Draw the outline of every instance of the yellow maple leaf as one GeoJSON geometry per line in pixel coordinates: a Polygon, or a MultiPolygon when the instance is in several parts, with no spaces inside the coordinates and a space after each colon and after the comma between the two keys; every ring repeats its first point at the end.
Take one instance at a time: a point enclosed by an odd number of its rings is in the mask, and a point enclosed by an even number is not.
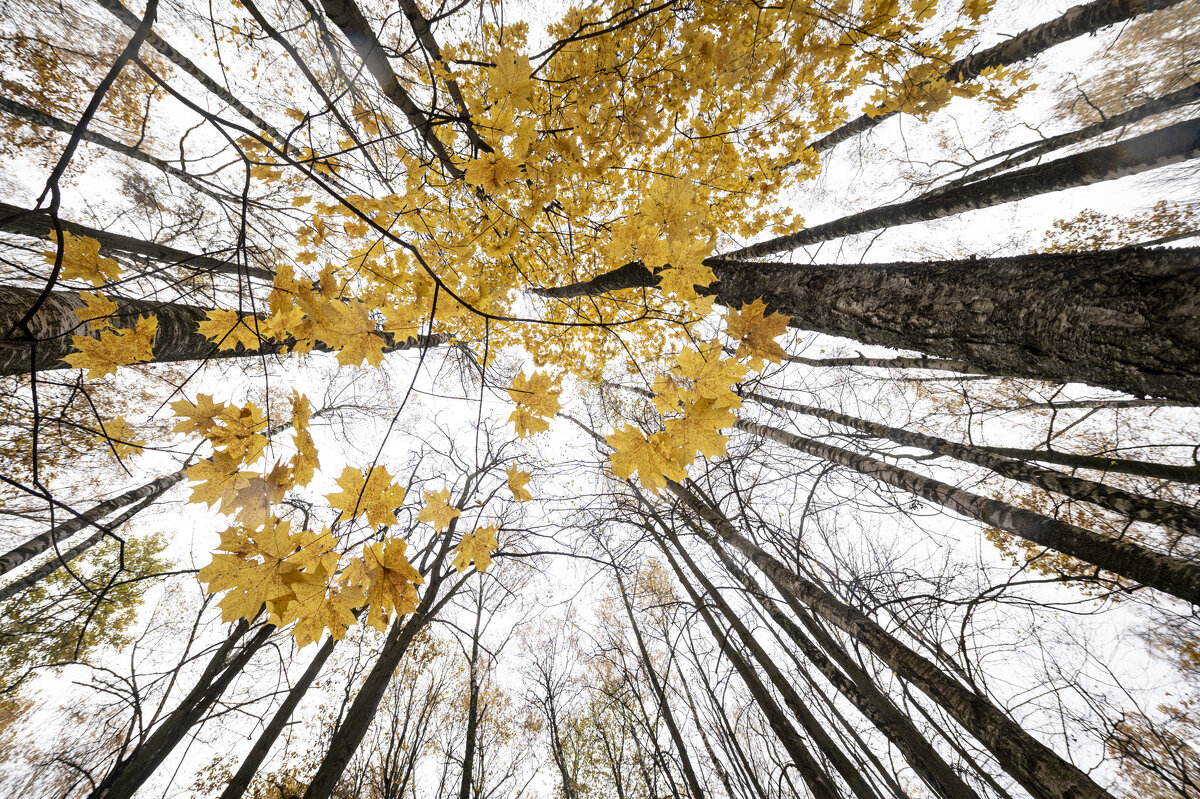
{"type": "Polygon", "coordinates": [[[262,413],[262,409],[252,402],[248,402],[245,406],[227,405],[217,414],[214,425],[203,433],[217,451],[222,451],[238,463],[253,463],[266,447],[268,440],[262,433],[266,427],[266,421],[262,413]]]}
{"type": "Polygon", "coordinates": [[[501,193],[510,182],[515,180],[519,177],[520,171],[518,165],[506,156],[498,152],[485,153],[467,165],[464,177],[467,182],[481,187],[486,193],[493,195],[501,193]]]}
{"type": "Polygon", "coordinates": [[[309,423],[311,412],[309,401],[305,396],[293,391],[292,403],[293,417],[293,441],[298,453],[292,458],[291,465],[294,484],[298,486],[307,485],[312,479],[320,465],[315,442],[309,430],[309,423]]]}
{"type": "Polygon", "coordinates": [[[454,568],[460,573],[467,569],[473,560],[477,572],[485,572],[491,561],[491,554],[499,547],[496,537],[497,528],[493,526],[485,526],[476,529],[474,533],[464,534],[462,538],[453,551],[454,558],[453,563],[454,568]]]}
{"type": "Polygon", "coordinates": [[[414,611],[420,602],[415,585],[423,584],[423,578],[406,557],[406,541],[398,538],[392,538],[364,546],[361,564],[363,579],[367,586],[368,622],[377,629],[384,630],[394,609],[398,616],[414,611]]]}
{"type": "Polygon", "coordinates": [[[686,472],[680,463],[681,453],[672,443],[669,436],[663,433],[656,433],[647,438],[636,426],[625,425],[623,429],[608,436],[605,441],[615,450],[610,456],[613,472],[618,478],[627,479],[636,471],[640,481],[647,490],[657,493],[666,485],[666,479],[677,481],[686,479],[686,472]]]}
{"type": "MultiPolygon", "coordinates": [[[[113,259],[99,255],[100,244],[97,240],[84,236],[77,236],[68,232],[63,232],[63,254],[60,278],[64,280],[78,279],[85,280],[97,287],[104,285],[106,281],[115,281],[120,277],[121,271],[120,265],[113,259]]],[[[56,261],[56,250],[42,252],[44,259],[51,265],[56,261]]],[[[51,233],[50,240],[56,243],[56,235],[51,233]]]]}
{"type": "Polygon", "coordinates": [[[716,457],[725,454],[728,438],[720,433],[721,429],[732,426],[735,420],[734,414],[728,408],[715,408],[712,400],[703,399],[686,407],[682,418],[667,420],[664,424],[671,443],[690,459],[697,452],[707,458],[716,457]]]}
{"type": "Polygon", "coordinates": [[[403,504],[406,492],[403,487],[392,483],[393,478],[385,467],[376,465],[369,470],[369,477],[361,470],[347,465],[336,482],[342,491],[325,496],[333,509],[341,511],[346,519],[352,519],[364,514],[372,527],[396,523],[395,509],[403,504]]]}
{"type": "Polygon", "coordinates": [[[765,317],[766,305],[761,298],[749,304],[742,306],[740,310],[728,309],[725,316],[727,336],[740,341],[736,354],[740,358],[746,356],[750,357],[749,366],[759,372],[764,366],[764,360],[779,364],[786,353],[775,339],[786,331],[790,317],[779,314],[771,314],[765,317]]]}
{"type": "Polygon", "coordinates": [[[532,494],[527,490],[526,486],[529,482],[531,478],[531,474],[521,470],[515,465],[506,469],[508,486],[516,501],[521,502],[527,501],[532,499],[532,494]]]}
{"type": "Polygon", "coordinates": [[[678,373],[691,383],[691,391],[702,398],[712,400],[714,407],[739,408],[743,401],[730,387],[740,381],[746,376],[748,368],[732,359],[722,358],[722,351],[719,342],[714,342],[695,350],[686,350],[681,353],[678,360],[678,373]]]}
{"type": "Polygon", "coordinates": [[[71,340],[77,352],[64,356],[63,360],[75,368],[86,369],[88,379],[96,379],[115,373],[119,367],[152,359],[153,344],[157,328],[157,319],[153,317],[139,317],[133,330],[126,328],[101,331],[98,338],[74,335],[71,340]]]}
{"type": "Polygon", "coordinates": [[[504,48],[494,56],[495,65],[489,89],[490,93],[498,100],[511,102],[516,107],[531,109],[533,95],[536,85],[532,77],[532,67],[527,56],[521,55],[509,48],[504,48]]]}
{"type": "Polygon", "coordinates": [[[287,559],[298,549],[290,531],[290,522],[275,519],[261,530],[252,532],[242,527],[232,527],[222,532],[220,550],[209,564],[201,569],[198,575],[200,581],[206,583],[209,595],[228,591],[219,603],[224,621],[229,622],[241,618],[252,619],[266,602],[270,608],[271,603],[294,596],[291,584],[299,578],[299,567],[287,559]]]}
{"type": "Polygon", "coordinates": [[[237,510],[236,519],[246,527],[252,529],[260,527],[270,519],[272,506],[280,501],[293,484],[289,465],[277,462],[265,476],[256,475],[246,479],[245,485],[237,489],[233,503],[237,510]]]}
{"type": "Polygon", "coordinates": [[[120,457],[141,453],[146,442],[135,438],[130,427],[122,415],[101,422],[102,428],[98,436],[120,457]]]}
{"type": "Polygon", "coordinates": [[[172,432],[180,433],[199,432],[204,435],[217,423],[216,418],[227,406],[224,402],[214,403],[211,395],[198,394],[196,404],[183,398],[169,404],[178,420],[172,432]]]}
{"type": "Polygon", "coordinates": [[[453,519],[461,515],[461,510],[450,505],[450,492],[447,487],[438,492],[424,492],[425,507],[418,514],[417,521],[431,524],[439,532],[446,530],[453,519]]]}
{"type": "Polygon", "coordinates": [[[89,323],[89,330],[94,332],[106,329],[111,327],[112,317],[118,312],[118,304],[97,292],[86,292],[80,292],[80,296],[87,304],[81,308],[75,308],[71,311],[80,319],[81,323],[89,323]]]}
{"type": "Polygon", "coordinates": [[[219,345],[220,351],[235,350],[240,344],[246,351],[253,352],[259,348],[260,334],[253,326],[254,322],[250,318],[240,315],[234,310],[211,309],[206,312],[206,319],[197,323],[197,332],[219,345]]]}
{"type": "Polygon", "coordinates": [[[553,388],[553,383],[548,375],[537,373],[527,379],[523,373],[519,373],[508,391],[510,398],[517,403],[517,408],[508,419],[515,424],[517,435],[522,439],[531,434],[544,431],[549,429],[549,420],[562,408],[559,399],[562,390],[553,388]]]}
{"type": "Polygon", "coordinates": [[[238,492],[247,486],[250,478],[256,476],[254,473],[240,470],[240,464],[226,453],[216,452],[211,459],[203,460],[187,468],[186,473],[189,480],[200,484],[193,487],[189,501],[195,503],[206,503],[219,509],[226,508],[231,512],[236,506],[238,492]]]}

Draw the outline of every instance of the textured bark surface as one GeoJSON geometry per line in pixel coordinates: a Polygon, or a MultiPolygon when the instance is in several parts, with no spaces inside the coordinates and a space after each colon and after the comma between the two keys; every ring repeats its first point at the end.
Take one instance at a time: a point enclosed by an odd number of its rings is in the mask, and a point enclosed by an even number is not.
{"type": "Polygon", "coordinates": [[[0,602],[4,602],[12,597],[29,589],[40,581],[102,541],[108,534],[108,530],[118,530],[127,522],[155,501],[169,486],[147,495],[139,501],[99,527],[96,532],[64,551],[58,554],[27,574],[0,589],[0,602]]]}
{"type": "MultiPolygon", "coordinates": [[[[258,350],[248,351],[240,345],[234,350],[222,350],[197,331],[197,324],[206,319],[207,308],[173,303],[162,303],[109,296],[119,307],[112,321],[114,328],[133,328],[139,316],[156,316],[158,324],[153,350],[155,362],[191,361],[278,354],[291,347],[295,341],[263,340],[258,350]]],[[[26,374],[34,364],[39,371],[72,367],[61,359],[73,351],[71,335],[83,335],[84,331],[72,309],[85,306],[77,293],[53,291],[29,325],[36,348],[27,341],[14,338],[0,338],[0,375],[26,374]],[[31,352],[36,349],[35,363],[31,362],[31,352]]],[[[40,293],[33,290],[0,286],[0,336],[10,329],[33,304],[40,293]]],[[[378,333],[385,343],[385,351],[432,347],[444,343],[441,336],[422,336],[416,339],[397,340],[391,333],[378,333]]],[[[317,342],[313,349],[319,351],[332,351],[324,342],[317,342]]]]}
{"type": "MultiPolygon", "coordinates": [[[[1092,3],[1071,7],[1058,18],[1026,30],[1012,38],[955,62],[940,77],[950,83],[966,82],[979,76],[984,69],[1018,63],[1056,45],[1077,37],[1132,18],[1140,14],[1169,7],[1182,0],[1096,0],[1092,3]]],[[[889,112],[872,117],[863,115],[847,123],[810,145],[816,152],[823,152],[852,137],[868,130],[899,112],[889,112]]]]}
{"type": "MultiPolygon", "coordinates": [[[[61,229],[77,236],[87,236],[99,242],[101,253],[109,256],[118,255],[137,256],[165,264],[179,265],[209,272],[248,276],[270,282],[274,273],[258,267],[240,265],[234,262],[192,253],[172,247],[105,231],[60,219],[61,229]]],[[[53,247],[47,239],[53,229],[49,214],[45,210],[33,211],[0,202],[0,231],[34,237],[45,243],[47,249],[53,247]]]]}
{"type": "Polygon", "coordinates": [[[1200,536],[1200,510],[1175,503],[1146,497],[1089,480],[1042,468],[971,445],[954,442],[934,436],[872,422],[844,414],[756,393],[746,395],[761,404],[818,418],[881,438],[987,468],[1005,477],[1113,510],[1129,519],[1168,526],[1180,532],[1200,536]]]}
{"type": "Polygon", "coordinates": [[[1185,466],[1157,463],[1096,455],[1082,455],[1056,451],[998,447],[983,447],[988,451],[1003,456],[1029,461],[1037,461],[1102,472],[1113,472],[1185,483],[1200,484],[1200,466],[1185,466]]]}
{"type": "Polygon", "coordinates": [[[805,636],[803,632],[741,567],[737,565],[725,550],[710,538],[705,539],[728,570],[797,646],[809,662],[895,746],[909,765],[937,795],[945,799],[978,799],[978,795],[941,756],[917,728],[876,685],[872,678],[832,641],[826,647],[845,656],[840,659],[844,672],[830,660],[818,645],[805,636]]]}
{"type": "MultiPolygon", "coordinates": [[[[289,143],[290,139],[233,95],[219,82],[208,75],[201,68],[154,32],[150,31],[145,40],[148,44],[196,81],[208,91],[235,110],[244,118],[254,123],[257,129],[266,132],[279,146],[286,147],[293,155],[300,155],[300,149],[289,143]]],[[[118,0],[94,0],[98,5],[107,10],[128,27],[135,29],[141,20],[118,0]]]]}
{"type": "Polygon", "coordinates": [[[785,596],[803,605],[862,644],[903,678],[938,702],[953,718],[992,752],[1003,769],[1015,779],[1036,799],[1110,799],[1114,798],[1075,766],[1061,758],[988,701],[954,681],[933,663],[905,645],[860,611],[841,602],[819,586],[798,576],[767,552],[746,538],[724,517],[679,483],[668,481],[667,488],[712,528],[722,540],[737,549],[768,577],[785,596]]]}
{"type": "Polygon", "coordinates": [[[921,196],[909,201],[878,207],[755,244],[720,257],[729,260],[750,260],[845,236],[950,216],[972,210],[990,207],[1043,194],[1124,177],[1200,156],[1200,119],[1192,119],[1116,143],[954,188],[921,196]]]}
{"type": "Polygon", "coordinates": [[[762,298],[770,309],[791,316],[794,326],[877,345],[922,352],[967,363],[982,372],[1060,382],[1078,382],[1144,396],[1159,396],[1200,405],[1200,249],[1134,250],[925,263],[902,263],[856,266],[809,266],[785,264],[715,264],[718,282],[710,287],[722,304],[735,308],[762,298]]]}
{"type": "Polygon", "coordinates": [[[853,470],[1004,531],[1012,533],[1041,546],[1048,547],[1118,575],[1195,604],[1200,604],[1200,564],[1155,552],[1135,544],[1105,536],[1080,527],[976,495],[937,480],[849,451],[747,420],[738,420],[734,427],[853,470]]]}
{"type": "MultiPolygon", "coordinates": [[[[149,154],[135,147],[130,146],[97,132],[88,129],[83,132],[83,140],[99,145],[108,149],[152,166],[170,176],[180,179],[196,190],[221,201],[241,201],[238,198],[213,188],[194,176],[170,163],[149,154]]],[[[23,104],[7,97],[0,96],[0,110],[36,125],[71,134],[75,132],[76,124],[23,104]]]]}
{"type": "Polygon", "coordinates": [[[331,635],[320,648],[297,682],[288,692],[286,697],[258,738],[221,794],[219,799],[240,799],[246,792],[253,778],[308,690],[331,654],[337,642],[331,635]]]}

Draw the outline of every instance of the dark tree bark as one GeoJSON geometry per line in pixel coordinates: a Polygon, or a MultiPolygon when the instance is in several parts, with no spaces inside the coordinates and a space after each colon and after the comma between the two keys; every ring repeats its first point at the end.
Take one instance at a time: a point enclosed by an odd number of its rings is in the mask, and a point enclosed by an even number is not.
{"type": "Polygon", "coordinates": [[[387,59],[386,52],[373,31],[371,26],[353,0],[320,0],[326,14],[345,35],[386,97],[402,111],[410,123],[451,176],[456,178],[464,174],[454,164],[446,148],[436,136],[429,116],[419,108],[400,82],[387,59]]]}
{"type": "MultiPolygon", "coordinates": [[[[246,276],[270,282],[274,277],[273,272],[257,267],[240,265],[234,262],[192,253],[172,247],[102,230],[60,219],[60,224],[64,232],[92,238],[100,243],[100,253],[107,255],[126,255],[139,257],[170,265],[177,265],[210,272],[246,276]]],[[[29,210],[0,202],[0,231],[33,237],[48,243],[53,227],[47,210],[29,210]]]]}
{"type": "MultiPolygon", "coordinates": [[[[1032,57],[1054,46],[1085,34],[1093,33],[1105,27],[1132,19],[1140,14],[1166,8],[1182,0],[1096,0],[1087,4],[1071,7],[1058,18],[1026,30],[1011,39],[961,59],[950,66],[939,78],[951,83],[963,83],[977,78],[985,69],[1015,64],[1032,57]]],[[[863,115],[843,125],[809,146],[818,152],[823,152],[852,137],[870,129],[899,112],[893,111],[873,116],[863,115]]]]}
{"type": "MultiPolygon", "coordinates": [[[[83,132],[83,140],[96,144],[154,167],[167,175],[181,180],[194,189],[219,201],[229,201],[240,202],[240,199],[208,184],[200,179],[168,162],[100,133],[88,129],[83,132]]],[[[0,110],[36,125],[53,129],[70,135],[75,132],[75,124],[29,106],[7,97],[0,96],[0,110]]],[[[235,268],[235,264],[228,264],[229,268],[235,268]]]]}
{"type": "MultiPolygon", "coordinates": [[[[360,687],[345,716],[334,732],[327,751],[305,792],[303,799],[329,799],[350,760],[360,744],[376,714],[393,674],[414,638],[437,614],[462,585],[465,578],[450,586],[443,597],[437,597],[445,579],[442,565],[457,527],[457,517],[450,524],[441,547],[431,566],[424,595],[415,611],[404,622],[398,617],[391,627],[374,665],[360,687]]],[[[462,497],[468,496],[470,482],[462,497]]]]}
{"type": "Polygon", "coordinates": [[[1194,604],[1200,604],[1200,564],[1156,552],[1126,541],[1108,537],[1077,526],[976,495],[950,485],[869,457],[747,420],[738,420],[735,426],[740,429],[850,469],[926,499],[955,512],[1079,559],[1132,581],[1151,587],[1194,604]]]}
{"type": "MultiPolygon", "coordinates": [[[[260,116],[225,88],[222,83],[208,75],[196,64],[157,34],[151,31],[146,38],[147,43],[208,91],[255,125],[257,129],[268,134],[277,146],[284,148],[294,156],[302,155],[301,150],[291,142],[290,138],[260,116]]],[[[98,5],[107,10],[128,27],[135,28],[140,20],[118,0],[94,0],[98,5]]],[[[329,176],[332,182],[341,183],[337,176],[329,176]]]]}
{"type": "Polygon", "coordinates": [[[861,643],[899,675],[938,702],[953,718],[992,752],[1002,767],[1036,799],[1113,799],[1111,795],[1076,767],[1039,742],[984,697],[970,691],[952,679],[934,664],[905,645],[860,611],[841,602],[817,585],[795,574],[770,554],[743,536],[731,522],[690,490],[670,480],[667,487],[723,540],[738,550],[768,577],[789,601],[808,608],[861,643]]]}
{"type": "Polygon", "coordinates": [[[1096,482],[1036,466],[1026,462],[998,455],[981,447],[949,441],[939,437],[868,421],[844,414],[756,393],[744,395],[761,404],[818,418],[907,446],[914,447],[987,468],[1005,477],[1106,508],[1122,515],[1128,519],[1162,525],[1187,534],[1200,536],[1200,510],[1175,503],[1146,497],[1096,482]]]}
{"type": "Polygon", "coordinates": [[[219,799],[240,799],[246,792],[250,783],[276,741],[287,725],[292,715],[330,656],[337,642],[331,635],[317,652],[297,682],[290,690],[282,703],[261,733],[222,793],[219,799]]]}
{"type": "Polygon", "coordinates": [[[794,326],[893,348],[915,350],[966,362],[982,372],[1061,382],[1079,382],[1142,396],[1153,395],[1200,405],[1200,249],[1118,251],[943,262],[834,267],[767,264],[727,264],[715,269],[719,281],[710,288],[724,305],[735,308],[762,298],[771,310],[789,315],[794,326]]]}
{"type": "MultiPolygon", "coordinates": [[[[158,322],[151,363],[233,358],[282,353],[295,345],[295,340],[262,339],[258,350],[248,351],[240,344],[234,350],[223,350],[198,332],[197,326],[211,309],[175,303],[166,303],[109,296],[119,307],[111,322],[115,328],[133,328],[139,316],[155,316],[158,322]]],[[[79,295],[72,292],[52,292],[28,325],[36,345],[36,361],[31,365],[30,342],[14,338],[0,339],[0,375],[27,374],[34,365],[38,371],[71,368],[62,358],[73,351],[71,335],[84,335],[85,327],[71,310],[86,305],[79,295]]],[[[29,289],[0,286],[0,335],[9,331],[38,298],[39,292],[29,289]]],[[[401,340],[389,333],[378,333],[388,351],[439,346],[445,340],[438,335],[401,340]]],[[[313,349],[327,352],[333,350],[321,341],[313,349]]]]}
{"type": "Polygon", "coordinates": [[[701,536],[719,557],[729,572],[763,608],[771,619],[787,635],[809,662],[891,742],[917,774],[942,799],[979,799],[978,795],[942,757],[913,723],[878,687],[868,674],[830,637],[818,638],[816,643],[808,638],[795,622],[791,620],[752,578],[711,537],[701,536]],[[831,661],[830,657],[837,657],[837,664],[831,661]]]}
{"type": "MultiPolygon", "coordinates": [[[[762,298],[770,310],[790,316],[793,327],[958,361],[977,373],[1062,382],[1079,382],[1142,396],[1151,395],[1200,405],[1200,248],[1025,255],[1011,258],[859,265],[816,265],[710,262],[718,282],[700,289],[733,309],[762,298]]],[[[632,287],[638,274],[644,287],[655,286],[660,278],[640,265],[622,267],[624,287],[632,287]]],[[[608,276],[593,281],[538,292],[550,296],[585,296],[608,276]]]]}
{"type": "Polygon", "coordinates": [[[956,215],[968,211],[1016,201],[1043,194],[1129,176],[1200,156],[1200,119],[1192,119],[1116,143],[900,203],[875,208],[752,245],[719,257],[725,260],[744,261],[793,250],[808,245],[855,234],[956,215]]]}
{"type": "Polygon", "coordinates": [[[682,585],[724,653],[741,677],[792,759],[813,796],[836,799],[839,793],[824,770],[812,755],[750,663],[743,658],[707,607],[706,600],[711,600],[782,698],[792,716],[859,799],[875,799],[878,795],[832,739],[787,678],[712,584],[695,565],[672,532],[664,526],[664,534],[670,538],[693,577],[685,574],[665,540],[660,538],[660,547],[682,585]],[[691,585],[694,578],[705,592],[704,597],[691,585]]]}
{"type": "Polygon", "coordinates": [[[118,762],[90,795],[88,799],[130,799],[169,755],[190,729],[195,726],[212,707],[275,630],[274,625],[264,625],[235,654],[231,654],[238,640],[248,629],[247,623],[243,619],[235,625],[234,631],[210,661],[194,688],[148,737],[125,758],[118,762]]]}
{"type": "Polygon", "coordinates": [[[1036,461],[1102,472],[1113,472],[1185,483],[1200,484],[1200,466],[1187,466],[1157,463],[1096,455],[1084,455],[1055,451],[987,446],[982,448],[997,455],[1028,461],[1036,461]]]}
{"type": "Polygon", "coordinates": [[[463,752],[463,766],[458,799],[471,799],[478,731],[480,717],[479,706],[480,692],[479,659],[480,655],[479,646],[480,627],[482,612],[482,593],[477,599],[477,611],[468,666],[469,692],[465,738],[463,752]]]}

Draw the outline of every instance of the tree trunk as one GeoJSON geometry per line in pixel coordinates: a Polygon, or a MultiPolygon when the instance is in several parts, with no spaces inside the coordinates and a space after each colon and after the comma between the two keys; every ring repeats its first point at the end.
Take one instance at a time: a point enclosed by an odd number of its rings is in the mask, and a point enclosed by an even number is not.
{"type": "Polygon", "coordinates": [[[825,730],[823,726],[803,701],[789,680],[753,636],[751,632],[692,561],[671,531],[664,527],[664,535],[669,537],[686,565],[705,593],[704,599],[692,586],[690,580],[672,554],[666,540],[660,539],[660,547],[713,636],[742,678],[751,694],[759,704],[770,725],[784,745],[813,796],[835,799],[840,795],[825,772],[811,754],[751,665],[742,657],[706,607],[705,599],[712,601],[770,681],[804,731],[835,768],[855,796],[861,799],[878,799],[876,793],[825,730]]]}
{"type": "Polygon", "coordinates": [[[169,755],[186,734],[213,706],[235,678],[275,630],[274,625],[266,624],[232,657],[228,656],[235,642],[249,627],[243,619],[237,625],[234,632],[212,659],[196,685],[188,695],[129,757],[116,765],[90,795],[88,799],[130,799],[169,755]]]}
{"type": "Polygon", "coordinates": [[[642,663],[647,673],[647,677],[659,706],[660,714],[677,749],[682,770],[692,799],[705,799],[706,796],[695,772],[682,735],[671,711],[665,691],[655,671],[634,615],[633,608],[623,581],[618,570],[614,570],[623,603],[632,628],[642,663]]]}
{"type": "MultiPolygon", "coordinates": [[[[1131,19],[1140,14],[1166,8],[1182,0],[1096,0],[1090,3],[1070,8],[1058,18],[1026,30],[1012,38],[955,62],[939,78],[950,83],[963,83],[977,78],[985,69],[1014,64],[1032,57],[1056,45],[1114,24],[1131,19]]],[[[823,152],[852,137],[870,129],[899,112],[893,111],[872,117],[865,114],[827,134],[809,146],[817,152],[823,152]]]]}
{"type": "Polygon", "coordinates": [[[864,420],[852,416],[750,392],[747,397],[762,404],[815,417],[903,445],[922,449],[989,469],[1007,478],[1109,509],[1131,520],[1163,525],[1190,535],[1200,536],[1200,510],[1175,503],[1146,497],[1093,481],[1038,467],[1028,463],[998,455],[980,447],[953,442],[937,437],[864,420]]]}
{"type": "Polygon", "coordinates": [[[897,349],[914,350],[965,362],[981,372],[1065,383],[1078,382],[1143,396],[1152,394],[1200,406],[1200,248],[1157,250],[1131,250],[924,263],[902,263],[859,266],[807,266],[772,264],[724,264],[714,269],[719,281],[710,288],[722,304],[735,308],[762,298],[771,310],[788,315],[796,327],[897,349]]]}
{"type": "Polygon", "coordinates": [[[219,799],[239,799],[245,795],[250,783],[306,693],[330,656],[337,642],[331,635],[317,652],[297,682],[289,691],[283,702],[261,733],[222,793],[219,799]]]}
{"type": "MultiPolygon", "coordinates": [[[[65,551],[48,560],[36,569],[0,589],[0,603],[30,588],[65,564],[69,563],[100,542],[112,531],[116,530],[158,499],[170,486],[165,485],[147,495],[127,510],[106,524],[100,525],[96,532],[65,551]]],[[[10,551],[5,557],[13,556],[15,551],[10,551]]]]}
{"type": "Polygon", "coordinates": [[[908,717],[902,713],[865,672],[832,640],[819,641],[832,654],[844,655],[839,660],[841,671],[766,594],[764,590],[711,538],[705,537],[706,541],[722,561],[726,568],[759,604],[825,678],[878,729],[901,754],[912,769],[942,799],[979,799],[978,795],[942,757],[908,717]]]}
{"type": "Polygon", "coordinates": [[[744,261],[793,250],[803,246],[855,234],[940,218],[1020,200],[1039,195],[1132,175],[1200,156],[1200,119],[1192,119],[1123,141],[911,200],[864,211],[749,246],[721,256],[717,260],[744,261]]]}
{"type": "MultiPolygon", "coordinates": [[[[241,199],[216,188],[184,170],[139,149],[89,129],[83,132],[82,139],[152,166],[170,176],[181,180],[194,189],[219,201],[241,202],[241,199]]],[[[38,126],[50,128],[70,135],[75,132],[75,124],[24,104],[7,97],[0,96],[0,110],[38,126]]],[[[237,270],[237,264],[227,263],[226,267],[230,270],[237,270]]]]}
{"type": "MultiPolygon", "coordinates": [[[[1139,395],[1161,396],[1200,406],[1200,248],[1022,255],[1010,258],[858,265],[802,265],[709,261],[718,281],[700,289],[726,307],[737,308],[762,298],[770,310],[791,316],[793,327],[958,361],[975,373],[1012,376],[1063,383],[1078,382],[1139,395]]],[[[536,292],[550,297],[574,297],[603,293],[610,277],[620,275],[622,288],[657,286],[659,276],[637,263],[585,282],[536,292]]]]}
{"type": "Polygon", "coordinates": [[[952,717],[991,751],[1002,767],[1036,799],[1110,799],[1114,798],[1075,766],[1059,757],[983,697],[968,690],[947,676],[937,666],[903,644],[863,613],[839,601],[819,586],[798,576],[764,550],[746,538],[722,515],[682,485],[669,480],[668,489],[701,518],[724,540],[737,549],[766,574],[781,592],[791,600],[802,604],[864,645],[898,674],[942,705],[952,717]]]}
{"type": "MultiPolygon", "coordinates": [[[[196,254],[168,246],[102,230],[60,219],[59,223],[64,232],[94,239],[100,243],[100,252],[105,255],[126,255],[150,259],[162,263],[187,267],[200,271],[247,276],[268,282],[273,280],[274,274],[268,270],[208,256],[196,254]]],[[[47,243],[53,229],[48,210],[30,210],[0,202],[0,231],[32,237],[47,243]]]]}
{"type": "MultiPolygon", "coordinates": [[[[115,522],[106,526],[99,524],[103,518],[120,509],[147,499],[154,499],[173,486],[183,481],[186,476],[182,470],[161,477],[96,505],[79,515],[53,527],[49,530],[24,542],[0,557],[0,575],[15,569],[54,546],[56,542],[62,541],[91,525],[102,526],[96,535],[90,538],[87,547],[96,543],[117,526],[115,522]]],[[[30,575],[0,591],[0,599],[6,598],[21,589],[17,588],[34,576],[30,575]]],[[[63,560],[67,560],[79,553],[73,549],[63,555],[63,560]]],[[[50,561],[52,572],[61,563],[58,559],[50,561]]],[[[87,548],[80,544],[78,548],[80,552],[87,548]]]]}
{"type": "MultiPolygon", "coordinates": [[[[482,609],[482,594],[478,600],[476,621],[473,633],[468,672],[469,686],[469,694],[463,758],[463,766],[458,799],[471,799],[479,719],[479,700],[480,696],[479,679],[479,640],[482,609]]],[[[568,795],[568,799],[574,798],[568,795]]]]}
{"type": "Polygon", "coordinates": [[[1192,484],[1200,484],[1200,466],[1188,466],[1165,464],[1095,455],[1083,455],[1058,451],[986,446],[981,448],[997,455],[1028,461],[1037,461],[1102,472],[1112,472],[1192,484]]]}
{"type": "MultiPolygon", "coordinates": [[[[109,296],[119,307],[111,322],[114,327],[133,328],[140,315],[157,317],[158,323],[151,363],[204,360],[280,354],[294,346],[295,340],[262,339],[257,350],[248,351],[240,344],[233,350],[220,350],[217,345],[198,332],[197,326],[211,309],[175,303],[166,303],[109,296]]],[[[70,335],[84,333],[85,327],[71,310],[86,305],[79,295],[72,292],[52,292],[29,324],[36,349],[36,361],[31,365],[30,351],[34,348],[28,341],[12,338],[0,339],[0,376],[28,373],[33,365],[38,371],[71,368],[62,358],[74,350],[70,335]]],[[[40,292],[30,289],[0,286],[0,335],[9,330],[37,300],[40,292]]],[[[441,336],[421,336],[416,339],[399,339],[389,333],[376,333],[385,343],[385,352],[437,346],[446,340],[441,336]]],[[[334,350],[319,340],[312,349],[325,352],[334,350]]],[[[89,330],[87,334],[99,336],[89,330]]]]}
{"type": "Polygon", "coordinates": [[[403,112],[408,121],[451,176],[458,179],[463,173],[454,164],[449,154],[433,130],[433,126],[428,116],[419,108],[401,84],[389,62],[384,49],[373,31],[371,26],[353,0],[321,0],[321,5],[327,16],[334,22],[347,38],[386,97],[403,112]]]}
{"type": "Polygon", "coordinates": [[[747,420],[738,420],[735,426],[739,429],[777,442],[796,450],[848,468],[924,498],[955,512],[1079,559],[1130,580],[1159,590],[1194,604],[1200,604],[1200,565],[1156,552],[1126,541],[1111,538],[1077,526],[976,495],[958,488],[859,454],[747,420]]]}
{"type": "Polygon", "coordinates": [[[1200,100],[1200,82],[1154,99],[1121,113],[1082,128],[1021,146],[1002,156],[999,162],[949,182],[929,192],[931,196],[996,175],[1021,164],[1029,162],[1060,149],[1130,125],[1142,120],[1200,100]]]}

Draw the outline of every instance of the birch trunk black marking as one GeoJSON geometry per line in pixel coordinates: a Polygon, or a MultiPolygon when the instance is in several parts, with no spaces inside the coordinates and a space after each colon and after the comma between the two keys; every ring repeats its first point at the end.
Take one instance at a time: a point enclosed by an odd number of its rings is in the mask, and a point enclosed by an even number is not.
{"type": "Polygon", "coordinates": [[[748,397],[761,404],[818,418],[907,446],[915,447],[989,469],[1005,477],[1109,509],[1131,520],[1163,525],[1187,534],[1200,536],[1200,510],[1175,503],[1146,497],[1100,483],[1032,465],[972,445],[948,441],[939,437],[868,421],[844,414],[756,393],[748,393],[748,397]]]}
{"type": "Polygon", "coordinates": [[[718,257],[725,260],[751,260],[850,235],[945,217],[1011,202],[1034,196],[1132,175],[1200,156],[1200,119],[1192,119],[1112,144],[907,201],[870,209],[746,247],[718,257]]]}
{"type": "MultiPolygon", "coordinates": [[[[136,256],[171,265],[177,265],[208,272],[247,276],[268,282],[273,280],[274,272],[254,266],[243,266],[231,261],[192,253],[172,247],[94,228],[65,220],[60,220],[62,229],[77,236],[85,236],[99,241],[101,254],[136,256]]],[[[45,243],[49,250],[53,246],[48,239],[52,228],[48,211],[26,209],[0,202],[0,231],[37,238],[45,243]]]]}

